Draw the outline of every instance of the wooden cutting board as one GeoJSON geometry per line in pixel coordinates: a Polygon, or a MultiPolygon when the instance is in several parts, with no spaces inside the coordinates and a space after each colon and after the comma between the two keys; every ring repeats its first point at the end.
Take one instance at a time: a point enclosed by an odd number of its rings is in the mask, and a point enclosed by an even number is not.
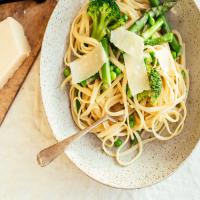
{"type": "Polygon", "coordinates": [[[42,41],[46,27],[51,14],[56,4],[56,0],[47,0],[44,3],[38,4],[33,1],[27,1],[12,3],[8,4],[0,5],[0,21],[1,21],[9,16],[13,17],[17,20],[23,25],[24,29],[32,50],[30,55],[21,66],[14,75],[8,82],[4,88],[0,90],[0,125],[1,125],[9,109],[25,79],[33,64],[39,52],[41,47],[42,41]]]}

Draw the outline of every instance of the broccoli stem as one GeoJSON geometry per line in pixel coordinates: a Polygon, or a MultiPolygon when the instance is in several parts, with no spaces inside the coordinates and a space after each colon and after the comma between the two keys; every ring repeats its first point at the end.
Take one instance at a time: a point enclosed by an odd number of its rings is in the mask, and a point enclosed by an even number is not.
{"type": "Polygon", "coordinates": [[[173,33],[166,33],[166,34],[162,36],[157,38],[149,39],[144,43],[147,45],[151,45],[152,46],[161,44],[169,42],[169,43],[172,42],[174,34],[173,36],[173,33]]]}
{"type": "MultiPolygon", "coordinates": [[[[102,70],[102,76],[103,82],[105,86],[110,86],[111,84],[111,78],[110,65],[109,58],[108,61],[103,65],[102,70]]],[[[108,57],[109,57],[109,43],[107,38],[103,38],[101,42],[104,49],[108,57]]]]}
{"type": "Polygon", "coordinates": [[[142,37],[143,37],[145,42],[156,32],[160,29],[163,24],[163,22],[162,18],[159,17],[158,19],[153,26],[148,29],[143,33],[142,32],[142,37]]]}
{"type": "Polygon", "coordinates": [[[166,2],[161,5],[160,5],[156,7],[154,7],[144,13],[144,15],[132,25],[129,29],[129,31],[137,33],[138,32],[142,30],[147,23],[149,18],[149,16],[153,18],[153,17],[157,17],[165,13],[170,9],[177,3],[173,1],[169,1],[171,2],[166,2]]]}

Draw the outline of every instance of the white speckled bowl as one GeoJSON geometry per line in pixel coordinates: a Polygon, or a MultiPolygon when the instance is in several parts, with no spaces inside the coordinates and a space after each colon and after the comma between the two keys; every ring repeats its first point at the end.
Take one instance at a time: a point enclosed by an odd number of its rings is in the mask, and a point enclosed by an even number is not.
{"type": "MultiPolygon", "coordinates": [[[[171,175],[189,155],[192,151],[199,140],[200,134],[200,73],[200,14],[195,4],[192,0],[180,0],[174,10],[177,13],[175,18],[171,12],[170,16],[172,24],[181,32],[187,48],[187,65],[190,71],[191,81],[191,87],[188,102],[188,115],[185,127],[183,133],[179,136],[172,140],[167,142],[162,142],[156,141],[145,146],[144,151],[141,158],[132,165],[127,167],[121,167],[111,158],[107,156],[102,152],[100,143],[95,136],[90,134],[73,144],[66,152],[69,158],[83,171],[88,175],[98,181],[111,186],[119,188],[141,188],[158,182],[171,175]]],[[[71,117],[67,94],[60,90],[60,85],[62,77],[63,65],[63,58],[66,47],[67,38],[72,20],[81,6],[84,0],[60,0],[52,16],[47,28],[42,49],[40,77],[41,75],[41,86],[43,102],[48,120],[56,139],[60,140],[74,133],[77,129],[71,117]]]]}

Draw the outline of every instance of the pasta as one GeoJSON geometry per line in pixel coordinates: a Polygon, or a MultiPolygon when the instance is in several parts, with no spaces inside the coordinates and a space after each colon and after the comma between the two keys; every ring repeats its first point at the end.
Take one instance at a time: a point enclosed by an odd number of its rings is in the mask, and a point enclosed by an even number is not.
{"type": "MultiPolygon", "coordinates": [[[[131,164],[141,156],[144,145],[155,140],[159,140],[164,141],[169,140],[180,134],[183,128],[187,114],[186,101],[189,89],[189,76],[186,68],[185,55],[185,46],[180,35],[177,31],[173,31],[183,48],[182,53],[179,58],[173,61],[170,73],[165,73],[162,67],[158,65],[158,59],[155,57],[155,65],[160,75],[162,82],[162,92],[157,102],[151,105],[149,97],[139,101],[137,96],[131,97],[127,96],[127,88],[128,82],[126,74],[126,68],[121,57],[121,51],[114,49],[111,44],[109,47],[109,59],[111,63],[119,68],[121,72],[112,83],[110,87],[104,89],[103,84],[101,70],[99,72],[99,77],[93,80],[91,79],[87,80],[87,85],[85,88],[80,84],[73,84],[71,74],[66,78],[61,86],[64,88],[66,84],[70,84],[69,94],[71,106],[72,117],[79,128],[83,129],[93,124],[93,123],[107,114],[116,118],[118,122],[107,121],[92,131],[102,142],[102,147],[105,153],[110,156],[115,158],[120,165],[126,166],[131,164]],[[134,125],[131,125],[130,116],[134,117],[134,125]],[[116,148],[116,141],[121,141],[121,144],[116,148]]],[[[65,57],[65,66],[69,67],[71,62],[76,58],[80,58],[84,55],[92,51],[99,42],[91,37],[92,21],[87,12],[89,2],[86,1],[72,23],[69,39],[69,45],[65,57]]],[[[122,14],[128,16],[128,20],[124,26],[127,30],[137,20],[141,17],[143,12],[151,7],[148,0],[116,0],[122,14]]],[[[168,43],[153,46],[145,45],[145,53],[155,52],[163,47],[169,47],[168,43]]]]}

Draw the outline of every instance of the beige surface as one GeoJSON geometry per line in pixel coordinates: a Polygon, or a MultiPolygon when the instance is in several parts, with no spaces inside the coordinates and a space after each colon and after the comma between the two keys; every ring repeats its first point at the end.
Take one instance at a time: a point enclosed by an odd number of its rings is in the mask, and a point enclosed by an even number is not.
{"type": "Polygon", "coordinates": [[[192,156],[176,174],[163,182],[154,186],[140,190],[120,190],[111,188],[98,183],[89,178],[73,165],[66,156],[62,156],[46,168],[40,168],[36,162],[36,155],[39,150],[55,142],[41,111],[40,97],[38,95],[38,88],[39,78],[38,73],[39,65],[37,61],[29,76],[20,92],[3,125],[0,129],[0,200],[14,199],[25,200],[29,199],[33,200],[48,199],[52,200],[69,199],[90,199],[94,200],[97,199],[111,200],[118,199],[153,199],[151,200],[159,199],[162,195],[162,200],[169,199],[200,199],[200,170],[199,172],[200,160],[199,156],[200,146],[196,149],[192,156]]]}

